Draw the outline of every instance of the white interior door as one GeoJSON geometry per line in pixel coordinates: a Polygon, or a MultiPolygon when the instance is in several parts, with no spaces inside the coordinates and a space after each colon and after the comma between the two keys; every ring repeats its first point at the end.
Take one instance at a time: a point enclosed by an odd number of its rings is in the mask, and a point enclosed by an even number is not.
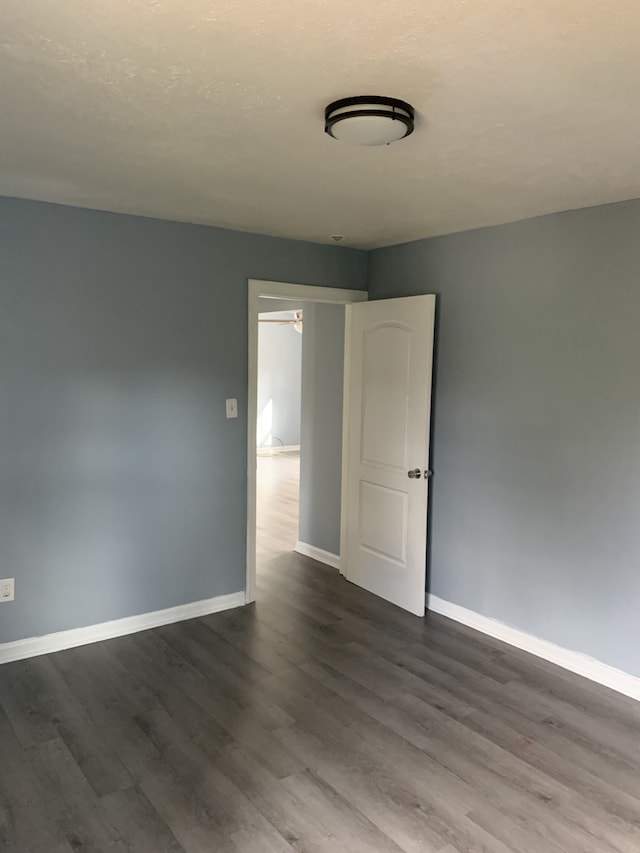
{"type": "Polygon", "coordinates": [[[347,454],[345,493],[346,507],[343,516],[342,570],[348,580],[415,614],[424,615],[425,607],[429,440],[435,304],[435,295],[427,295],[355,304],[347,307],[347,343],[345,415],[347,454]]]}

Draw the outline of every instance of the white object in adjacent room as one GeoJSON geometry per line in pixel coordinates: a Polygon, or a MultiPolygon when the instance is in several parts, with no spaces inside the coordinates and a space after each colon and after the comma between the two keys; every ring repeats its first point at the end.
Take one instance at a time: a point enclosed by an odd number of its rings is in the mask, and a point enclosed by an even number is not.
{"type": "Polygon", "coordinates": [[[341,552],[345,558],[341,568],[348,580],[417,615],[424,615],[425,606],[429,440],[435,304],[435,296],[428,295],[360,303],[347,307],[348,361],[345,370],[345,404],[348,448],[341,552]]]}

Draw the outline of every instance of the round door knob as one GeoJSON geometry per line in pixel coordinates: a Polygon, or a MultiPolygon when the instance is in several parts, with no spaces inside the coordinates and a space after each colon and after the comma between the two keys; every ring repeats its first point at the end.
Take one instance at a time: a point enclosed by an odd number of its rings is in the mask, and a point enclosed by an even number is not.
{"type": "Polygon", "coordinates": [[[408,477],[412,479],[420,479],[422,475],[421,469],[417,468],[412,470],[408,471],[408,477]]]}

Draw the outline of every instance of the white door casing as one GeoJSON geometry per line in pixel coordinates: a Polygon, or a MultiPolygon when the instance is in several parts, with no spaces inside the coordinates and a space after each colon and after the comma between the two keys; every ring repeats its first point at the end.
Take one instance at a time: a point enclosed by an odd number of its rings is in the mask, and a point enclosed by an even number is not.
{"type": "Polygon", "coordinates": [[[435,295],[427,295],[368,302],[347,307],[347,339],[349,354],[345,364],[346,480],[343,491],[344,507],[341,552],[343,559],[341,569],[348,580],[417,615],[424,615],[425,605],[429,444],[435,305],[435,295]]]}

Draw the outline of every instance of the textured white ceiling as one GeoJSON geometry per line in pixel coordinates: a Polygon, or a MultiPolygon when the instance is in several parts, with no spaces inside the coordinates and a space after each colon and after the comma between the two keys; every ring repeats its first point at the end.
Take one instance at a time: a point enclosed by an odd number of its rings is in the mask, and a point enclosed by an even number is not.
{"type": "Polygon", "coordinates": [[[640,196],[640,108],[640,2],[634,0],[279,0],[2,0],[0,11],[0,193],[321,241],[331,234],[346,234],[345,245],[371,247],[507,221],[542,213],[640,196]],[[371,93],[395,96],[413,102],[420,118],[414,135],[390,147],[363,149],[344,146],[323,134],[323,107],[334,98],[371,93]]]}

